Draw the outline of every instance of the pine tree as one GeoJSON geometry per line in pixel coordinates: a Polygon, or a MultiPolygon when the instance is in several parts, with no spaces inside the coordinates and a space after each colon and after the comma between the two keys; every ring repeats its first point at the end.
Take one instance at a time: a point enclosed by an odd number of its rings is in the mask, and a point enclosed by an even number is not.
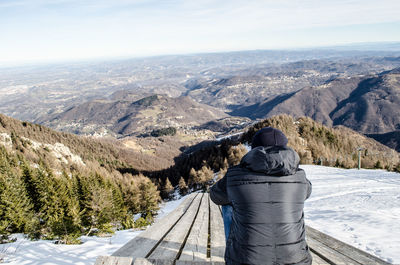
{"type": "Polygon", "coordinates": [[[49,169],[43,164],[36,170],[36,182],[40,184],[38,188],[40,210],[39,210],[38,215],[43,222],[40,233],[46,238],[52,239],[56,238],[65,243],[77,243],[77,239],[81,232],[81,221],[80,217],[81,213],[78,198],[75,192],[73,192],[73,184],[65,173],[60,177],[55,177],[49,169]]]}
{"type": "Polygon", "coordinates": [[[140,199],[140,192],[138,182],[136,181],[135,180],[133,176],[129,174],[125,174],[123,178],[120,185],[122,191],[124,202],[128,210],[128,214],[132,215],[138,213],[140,210],[140,205],[139,201],[140,199]]]}
{"type": "Polygon", "coordinates": [[[123,227],[124,229],[131,228],[133,225],[132,218],[128,218],[128,208],[125,206],[122,192],[118,185],[114,183],[110,180],[108,180],[108,185],[111,189],[112,193],[113,207],[113,218],[112,222],[114,223],[115,228],[119,229],[123,227]]]}
{"type": "Polygon", "coordinates": [[[21,232],[26,232],[30,226],[33,218],[33,214],[32,205],[27,195],[25,187],[18,170],[17,170],[11,166],[15,166],[15,157],[11,157],[3,147],[0,147],[0,241],[2,242],[7,240],[10,233],[21,232]]]}
{"type": "Polygon", "coordinates": [[[39,212],[40,208],[39,191],[38,192],[39,183],[38,183],[34,173],[29,167],[26,162],[22,162],[21,166],[22,168],[22,178],[24,182],[26,187],[27,193],[32,202],[35,212],[39,212]]]}
{"type": "Polygon", "coordinates": [[[88,192],[89,192],[85,206],[85,212],[88,217],[89,224],[90,226],[88,234],[90,234],[94,229],[98,229],[100,233],[101,232],[111,232],[111,224],[113,217],[114,210],[112,189],[111,189],[105,185],[105,182],[103,177],[97,174],[90,177],[90,181],[88,183],[88,192]]]}
{"type": "Polygon", "coordinates": [[[247,152],[247,150],[245,146],[241,144],[236,146],[231,146],[228,151],[228,162],[230,166],[234,166],[240,163],[240,162],[242,158],[247,152]]]}
{"type": "Polygon", "coordinates": [[[191,168],[189,173],[189,177],[188,181],[189,187],[194,188],[196,191],[197,187],[196,179],[197,177],[197,173],[194,168],[191,168]]]}
{"type": "Polygon", "coordinates": [[[179,185],[179,191],[181,195],[186,195],[188,191],[188,187],[183,177],[181,177],[179,181],[178,187],[179,185]]]}
{"type": "Polygon", "coordinates": [[[170,199],[174,191],[174,188],[171,183],[169,179],[170,178],[166,178],[165,182],[163,186],[162,193],[162,197],[166,199],[170,199]]]}
{"type": "Polygon", "coordinates": [[[142,175],[139,175],[140,181],[139,187],[140,193],[140,199],[141,207],[140,211],[142,215],[146,216],[149,214],[154,215],[159,208],[158,206],[158,202],[160,201],[159,191],[158,191],[156,186],[147,178],[142,175]]]}
{"type": "Polygon", "coordinates": [[[205,189],[207,188],[209,183],[213,180],[214,176],[214,172],[207,166],[203,166],[197,173],[199,182],[201,186],[201,188],[205,189]]]}

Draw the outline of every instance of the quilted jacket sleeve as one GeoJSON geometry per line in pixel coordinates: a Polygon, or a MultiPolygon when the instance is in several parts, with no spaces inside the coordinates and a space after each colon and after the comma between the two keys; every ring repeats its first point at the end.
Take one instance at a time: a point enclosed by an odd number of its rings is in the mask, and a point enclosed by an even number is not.
{"type": "Polygon", "coordinates": [[[226,174],[225,176],[212,186],[210,190],[210,197],[213,202],[218,205],[226,205],[230,204],[230,202],[228,198],[226,185],[227,179],[226,174]]]}

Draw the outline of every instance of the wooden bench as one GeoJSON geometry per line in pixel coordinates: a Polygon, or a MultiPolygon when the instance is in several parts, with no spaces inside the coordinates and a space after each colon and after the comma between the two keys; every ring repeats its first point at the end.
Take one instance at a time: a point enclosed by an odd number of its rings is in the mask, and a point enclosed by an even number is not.
{"type": "MultiPolygon", "coordinates": [[[[196,265],[211,264],[220,265],[224,264],[225,239],[221,209],[210,200],[208,193],[193,193],[179,206],[165,217],[159,220],[143,232],[134,238],[110,256],[102,256],[97,259],[95,265],[145,265],[149,264],[164,265],[196,265]]],[[[310,227],[307,227],[307,241],[313,257],[313,265],[340,264],[368,265],[377,264],[389,264],[378,258],[342,242],[333,238],[310,227]]]]}

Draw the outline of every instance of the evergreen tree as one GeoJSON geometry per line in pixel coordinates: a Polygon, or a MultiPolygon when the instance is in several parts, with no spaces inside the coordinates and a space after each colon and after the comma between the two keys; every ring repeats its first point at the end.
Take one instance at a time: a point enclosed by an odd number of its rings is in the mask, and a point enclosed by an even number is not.
{"type": "Polygon", "coordinates": [[[183,177],[181,177],[179,181],[178,187],[179,185],[179,191],[182,196],[187,194],[188,190],[188,187],[183,177]]]}
{"type": "Polygon", "coordinates": [[[101,232],[111,232],[111,223],[114,219],[113,215],[114,211],[113,198],[112,189],[106,186],[105,183],[104,178],[96,173],[95,175],[90,177],[90,181],[87,182],[88,196],[86,197],[85,208],[85,213],[88,217],[87,219],[89,223],[89,235],[94,229],[98,229],[100,233],[101,232]]]}
{"type": "Polygon", "coordinates": [[[228,163],[230,166],[234,166],[239,164],[242,158],[247,152],[247,150],[244,145],[241,144],[236,146],[231,146],[228,151],[228,163]]]}
{"type": "Polygon", "coordinates": [[[196,184],[197,177],[197,173],[194,168],[191,168],[189,173],[189,177],[188,182],[189,187],[194,188],[196,191],[197,187],[197,182],[196,184]]]}
{"type": "Polygon", "coordinates": [[[128,218],[128,208],[125,206],[122,192],[118,185],[114,183],[110,180],[108,180],[108,185],[110,188],[112,192],[113,210],[113,219],[112,221],[116,229],[123,228],[129,228],[133,227],[133,225],[132,218],[128,218]]]}
{"type": "Polygon", "coordinates": [[[38,186],[37,180],[34,173],[27,164],[28,163],[24,162],[21,164],[22,170],[22,178],[24,182],[26,187],[27,193],[32,202],[34,211],[39,213],[40,207],[38,186]]]}
{"type": "Polygon", "coordinates": [[[56,238],[65,243],[76,243],[80,233],[80,228],[81,222],[80,215],[81,215],[78,198],[73,191],[73,185],[66,174],[60,177],[55,177],[43,163],[36,171],[37,176],[36,180],[40,185],[38,189],[40,209],[38,215],[42,222],[40,233],[46,238],[52,239],[56,238]]]}
{"type": "Polygon", "coordinates": [[[7,241],[9,233],[22,232],[27,232],[33,219],[32,205],[26,192],[26,189],[19,173],[13,166],[15,161],[15,157],[10,157],[7,152],[3,147],[0,147],[0,241],[7,241]]]}
{"type": "Polygon", "coordinates": [[[174,191],[174,188],[171,183],[169,179],[170,178],[166,178],[165,182],[163,186],[162,193],[162,197],[166,199],[170,199],[174,191]]]}
{"type": "Polygon", "coordinates": [[[141,207],[140,211],[143,215],[141,216],[154,215],[159,208],[158,206],[158,202],[160,201],[159,191],[157,189],[156,185],[151,182],[150,179],[147,178],[142,175],[139,175],[140,182],[139,186],[140,194],[140,199],[141,207]]]}
{"type": "Polygon", "coordinates": [[[214,172],[207,166],[203,166],[197,173],[199,183],[202,189],[206,189],[211,181],[213,180],[214,176],[214,172]]]}
{"type": "Polygon", "coordinates": [[[125,174],[120,184],[123,196],[124,202],[128,210],[128,214],[134,215],[134,214],[139,212],[140,210],[140,202],[139,204],[140,196],[140,192],[139,187],[137,181],[135,181],[133,176],[129,174],[125,174]]]}

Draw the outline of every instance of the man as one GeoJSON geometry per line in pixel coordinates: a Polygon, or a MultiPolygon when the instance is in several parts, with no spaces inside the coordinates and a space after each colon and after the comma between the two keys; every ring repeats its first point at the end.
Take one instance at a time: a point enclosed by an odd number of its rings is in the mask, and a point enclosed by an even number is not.
{"type": "MultiPolygon", "coordinates": [[[[225,176],[210,189],[210,197],[214,203],[225,206],[231,205],[233,210],[229,233],[226,246],[225,257],[226,264],[276,265],[281,264],[311,264],[312,260],[305,238],[305,229],[303,209],[305,200],[311,195],[311,185],[303,170],[298,168],[300,159],[297,153],[287,145],[288,141],[285,135],[278,129],[267,127],[258,131],[252,139],[252,149],[242,159],[239,165],[229,168],[225,176]]],[[[225,214],[224,223],[229,226],[229,218],[225,214]]],[[[225,212],[229,213],[229,207],[223,207],[225,212]]]]}

